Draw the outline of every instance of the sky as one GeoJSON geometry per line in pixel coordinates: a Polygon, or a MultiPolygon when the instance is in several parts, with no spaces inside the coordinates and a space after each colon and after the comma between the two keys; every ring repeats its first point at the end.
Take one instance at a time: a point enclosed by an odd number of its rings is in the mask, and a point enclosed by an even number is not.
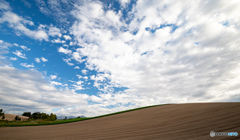
{"type": "Polygon", "coordinates": [[[78,116],[83,115],[89,117],[145,106],[172,103],[223,102],[240,102],[240,0],[234,0],[146,0],[53,0],[0,0],[0,108],[4,109],[6,113],[20,114],[24,112],[45,112],[60,115],[78,116]]]}

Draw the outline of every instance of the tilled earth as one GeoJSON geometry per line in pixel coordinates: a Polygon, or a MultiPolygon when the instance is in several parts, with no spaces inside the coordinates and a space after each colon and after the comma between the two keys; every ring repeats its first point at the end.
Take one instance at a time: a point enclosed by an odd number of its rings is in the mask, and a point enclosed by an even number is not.
{"type": "Polygon", "coordinates": [[[220,136],[210,137],[210,131],[221,132],[236,132],[240,135],[240,103],[192,103],[190,104],[176,104],[159,106],[138,110],[110,116],[66,124],[53,125],[37,126],[15,127],[0,127],[0,139],[52,139],[76,139],[83,140],[87,139],[92,140],[104,140],[111,139],[109,140],[121,139],[128,140],[133,139],[140,140],[144,139],[148,140],[157,139],[171,139],[176,140],[185,139],[201,139],[205,140],[210,139],[240,139],[239,136],[225,137],[227,136],[220,136]]]}

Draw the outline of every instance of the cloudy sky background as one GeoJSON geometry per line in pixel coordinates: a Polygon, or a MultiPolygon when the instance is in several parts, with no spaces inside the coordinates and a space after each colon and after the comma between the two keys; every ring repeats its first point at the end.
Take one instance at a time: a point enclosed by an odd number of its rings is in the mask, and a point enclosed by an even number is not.
{"type": "Polygon", "coordinates": [[[6,113],[21,113],[25,111],[53,112],[59,115],[84,116],[95,116],[132,108],[151,105],[169,103],[210,102],[240,102],[240,0],[235,0],[181,0],[177,1],[173,0],[141,0],[137,1],[123,0],[114,1],[106,0],[85,0],[81,1],[69,0],[46,1],[40,0],[17,0],[0,1],[0,108],[4,109],[6,113]]]}

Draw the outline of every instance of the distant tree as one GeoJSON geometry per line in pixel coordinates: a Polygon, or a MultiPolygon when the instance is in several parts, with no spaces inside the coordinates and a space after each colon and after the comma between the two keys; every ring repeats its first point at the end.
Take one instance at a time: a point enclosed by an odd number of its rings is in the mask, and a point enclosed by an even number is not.
{"type": "Polygon", "coordinates": [[[3,110],[4,109],[0,109],[0,116],[4,115],[3,110]]]}
{"type": "Polygon", "coordinates": [[[67,118],[66,116],[64,120],[68,119],[67,118]]]}
{"type": "Polygon", "coordinates": [[[51,113],[50,116],[50,120],[53,121],[57,119],[57,116],[55,114],[51,113]]]}
{"type": "Polygon", "coordinates": [[[28,119],[32,119],[32,115],[31,112],[25,112],[21,115],[24,116],[26,116],[30,118],[28,119]]]}
{"type": "Polygon", "coordinates": [[[54,119],[57,120],[57,116],[58,115],[54,114],[54,119]]]}
{"type": "Polygon", "coordinates": [[[18,115],[15,117],[15,121],[21,121],[21,119],[18,115]]]}
{"type": "Polygon", "coordinates": [[[5,115],[3,115],[2,117],[3,121],[5,119],[5,115]]]}
{"type": "Polygon", "coordinates": [[[41,119],[46,120],[47,119],[47,115],[49,115],[45,113],[41,113],[41,119]]]}
{"type": "Polygon", "coordinates": [[[47,116],[46,120],[49,121],[50,121],[50,115],[48,113],[47,116]]]}
{"type": "Polygon", "coordinates": [[[40,112],[36,112],[32,114],[33,119],[41,119],[42,117],[42,116],[40,112]]]}

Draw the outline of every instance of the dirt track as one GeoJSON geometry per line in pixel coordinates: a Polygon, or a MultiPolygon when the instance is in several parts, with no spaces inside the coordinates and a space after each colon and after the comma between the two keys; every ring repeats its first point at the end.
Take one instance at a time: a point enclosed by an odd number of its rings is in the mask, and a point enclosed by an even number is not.
{"type": "Polygon", "coordinates": [[[240,137],[210,137],[210,131],[221,132],[238,132],[240,135],[240,103],[202,103],[198,104],[183,104],[167,105],[148,108],[115,115],[111,116],[78,122],[65,124],[42,126],[18,127],[0,127],[0,139],[82,139],[100,139],[104,140],[109,139],[113,140],[118,139],[122,139],[126,140],[131,139],[138,139],[136,140],[144,139],[148,140],[157,139],[205,139],[239,139],[240,137]]]}

